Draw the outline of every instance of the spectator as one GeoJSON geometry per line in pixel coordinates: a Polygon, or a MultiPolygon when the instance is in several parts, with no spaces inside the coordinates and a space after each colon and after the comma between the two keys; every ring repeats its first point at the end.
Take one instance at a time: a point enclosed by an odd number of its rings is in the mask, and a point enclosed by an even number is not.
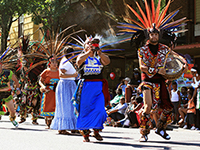
{"type": "Polygon", "coordinates": [[[122,90],[122,94],[125,95],[125,89],[127,86],[129,82],[130,84],[131,79],[127,77],[125,79],[121,81],[122,82],[118,85],[117,89],[121,88],[122,90]]]}
{"type": "Polygon", "coordinates": [[[121,119],[125,118],[125,114],[124,116],[125,112],[126,108],[127,108],[127,104],[125,102],[125,98],[123,97],[120,98],[120,103],[114,107],[114,108],[107,111],[108,116],[110,117],[115,121],[121,120],[121,119]]]}
{"type": "Polygon", "coordinates": [[[139,86],[139,85],[141,82],[141,76],[139,71],[138,68],[135,68],[133,72],[133,79],[131,81],[132,84],[138,86],[139,86]]]}
{"type": "Polygon", "coordinates": [[[131,127],[139,127],[140,123],[140,119],[139,114],[141,113],[140,111],[143,105],[143,98],[140,96],[136,96],[138,97],[133,96],[131,99],[131,101],[130,108],[129,106],[125,114],[127,115],[128,119],[129,121],[130,119],[130,123],[131,127]]]}
{"type": "Polygon", "coordinates": [[[173,120],[172,124],[176,124],[177,121],[178,123],[179,118],[178,109],[180,105],[180,92],[177,88],[177,84],[178,83],[174,82],[172,84],[173,91],[172,89],[170,94],[171,96],[171,101],[174,106],[172,113],[173,113],[172,118],[172,122],[173,120]]]}
{"type": "Polygon", "coordinates": [[[125,102],[128,103],[131,101],[131,97],[135,95],[135,96],[139,96],[138,91],[137,93],[137,88],[141,82],[141,77],[139,72],[137,68],[135,68],[133,72],[133,78],[130,83],[128,83],[127,87],[125,89],[125,102]]]}
{"type": "Polygon", "coordinates": [[[186,124],[183,128],[185,129],[190,127],[191,130],[195,130],[195,124],[194,115],[196,111],[195,108],[194,99],[192,98],[194,91],[194,90],[192,87],[188,89],[188,99],[189,99],[188,103],[187,112],[186,124]]]}
{"type": "Polygon", "coordinates": [[[119,102],[121,97],[123,97],[122,93],[122,89],[117,89],[116,92],[117,95],[110,101],[110,105],[113,107],[115,107],[119,102]]]}
{"type": "Polygon", "coordinates": [[[133,85],[131,82],[130,85],[129,83],[125,89],[125,102],[128,103],[131,101],[131,97],[134,96],[138,95],[137,94],[137,88],[136,90],[137,86],[138,85],[133,85]]]}
{"type": "Polygon", "coordinates": [[[181,102],[179,110],[178,110],[181,117],[181,119],[178,123],[181,127],[183,123],[184,123],[186,114],[187,114],[188,99],[187,90],[187,88],[186,87],[182,87],[181,89],[180,98],[181,98],[181,102]]]}
{"type": "Polygon", "coordinates": [[[141,112],[141,109],[143,105],[143,98],[139,96],[135,97],[137,96],[132,96],[131,98],[131,102],[128,106],[125,112],[125,118],[121,120],[116,122],[115,125],[116,126],[120,126],[127,127],[131,126],[132,127],[139,127],[140,121],[140,116],[139,116],[141,112]]]}
{"type": "Polygon", "coordinates": [[[191,84],[195,89],[195,91],[192,98],[195,100],[196,98],[196,114],[195,118],[196,122],[195,126],[198,131],[200,128],[200,90],[199,86],[200,80],[200,69],[196,67],[193,67],[191,70],[191,72],[193,76],[193,82],[195,82],[191,84]]]}

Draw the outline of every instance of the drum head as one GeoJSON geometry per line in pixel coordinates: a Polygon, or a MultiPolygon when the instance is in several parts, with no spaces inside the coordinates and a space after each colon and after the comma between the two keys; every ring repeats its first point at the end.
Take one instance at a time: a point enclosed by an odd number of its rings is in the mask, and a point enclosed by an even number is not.
{"type": "Polygon", "coordinates": [[[164,79],[165,78],[169,80],[174,80],[178,78],[182,75],[184,67],[183,69],[183,67],[184,63],[182,61],[177,55],[169,54],[167,58],[165,67],[166,71],[166,75],[164,75],[164,79]]]}

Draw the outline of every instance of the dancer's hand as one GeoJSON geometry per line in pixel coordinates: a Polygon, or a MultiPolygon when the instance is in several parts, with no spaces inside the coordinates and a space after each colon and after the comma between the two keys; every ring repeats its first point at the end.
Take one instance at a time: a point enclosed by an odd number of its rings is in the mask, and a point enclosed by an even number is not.
{"type": "Polygon", "coordinates": [[[47,93],[51,90],[47,90],[46,87],[41,87],[40,90],[42,93],[47,93]]]}
{"type": "Polygon", "coordinates": [[[97,54],[101,57],[102,52],[100,48],[97,52],[97,54]]]}
{"type": "Polygon", "coordinates": [[[165,75],[166,74],[166,70],[164,68],[160,68],[162,69],[159,69],[158,73],[162,75],[165,75]]]}
{"type": "Polygon", "coordinates": [[[148,73],[148,67],[143,65],[142,64],[140,68],[142,72],[148,73]]]}
{"type": "Polygon", "coordinates": [[[76,76],[77,78],[78,74],[76,71],[73,75],[74,75],[75,78],[76,76]]]}

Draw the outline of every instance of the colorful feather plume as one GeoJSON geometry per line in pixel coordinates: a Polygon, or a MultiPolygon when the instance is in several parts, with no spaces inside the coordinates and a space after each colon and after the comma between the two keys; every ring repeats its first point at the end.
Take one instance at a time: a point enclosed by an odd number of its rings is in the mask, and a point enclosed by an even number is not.
{"type": "Polygon", "coordinates": [[[85,35],[86,39],[85,42],[82,38],[81,39],[78,35],[77,38],[72,36],[71,38],[78,43],[74,44],[75,43],[69,43],[69,45],[70,45],[75,49],[77,53],[80,53],[76,55],[75,55],[64,62],[65,63],[70,60],[75,58],[81,53],[84,51],[84,46],[86,42],[87,44],[87,41],[89,41],[93,39],[99,39],[100,43],[99,42],[99,47],[102,51],[103,52],[107,54],[108,55],[112,56],[116,56],[116,55],[109,53],[111,52],[122,51],[125,49],[119,49],[111,48],[107,47],[115,44],[117,44],[122,43],[128,41],[130,41],[131,38],[130,37],[116,40],[117,39],[116,37],[114,42],[105,42],[101,40],[102,38],[103,37],[99,35],[95,35],[94,37],[85,35]]]}
{"type": "MultiPolygon", "coordinates": [[[[171,20],[178,14],[179,10],[180,9],[173,11],[166,16],[166,14],[170,5],[171,1],[171,0],[168,1],[167,5],[163,8],[161,12],[160,13],[161,5],[161,0],[159,0],[157,6],[155,6],[154,0],[151,0],[151,9],[147,2],[147,0],[144,0],[145,8],[145,10],[142,10],[142,9],[138,3],[137,1],[136,4],[139,11],[139,13],[136,12],[131,6],[127,4],[127,6],[139,20],[139,21],[134,20],[130,18],[124,18],[132,22],[134,24],[128,23],[123,23],[119,22],[119,26],[116,26],[121,29],[119,32],[120,35],[127,34],[133,34],[132,41],[133,41],[139,37],[144,37],[145,34],[146,35],[148,36],[148,34],[149,29],[153,28],[153,24],[159,31],[163,31],[161,33],[167,32],[171,32],[171,34],[176,33],[184,32],[186,31],[185,29],[177,30],[176,28],[183,26],[185,26],[187,21],[186,17],[180,19],[176,21],[171,20]],[[141,33],[141,31],[147,32],[147,33],[141,33]],[[146,15],[145,13],[146,11],[146,15]]],[[[147,37],[145,37],[145,38],[149,38],[147,37]]]]}
{"type": "MultiPolygon", "coordinates": [[[[32,70],[34,68],[40,65],[49,63],[48,62],[50,57],[53,56],[57,59],[59,59],[63,57],[63,51],[66,46],[69,46],[69,44],[71,41],[70,37],[75,34],[85,31],[86,30],[81,30],[75,31],[69,34],[67,34],[72,28],[77,25],[72,25],[63,30],[62,32],[58,33],[54,36],[53,33],[47,35],[49,36],[44,36],[44,41],[34,41],[32,42],[30,47],[31,51],[30,53],[24,55],[23,57],[28,59],[29,58],[34,58],[35,62],[30,66],[26,72],[28,72],[32,70]]],[[[78,51],[76,51],[72,53],[81,53],[78,51]]],[[[43,35],[45,35],[44,32],[43,35]]],[[[43,30],[42,31],[43,33],[43,30]]]]}
{"type": "Polygon", "coordinates": [[[17,50],[10,48],[10,45],[0,57],[0,62],[1,62],[3,66],[1,66],[5,69],[12,69],[16,66],[18,58],[17,55],[17,50]]]}

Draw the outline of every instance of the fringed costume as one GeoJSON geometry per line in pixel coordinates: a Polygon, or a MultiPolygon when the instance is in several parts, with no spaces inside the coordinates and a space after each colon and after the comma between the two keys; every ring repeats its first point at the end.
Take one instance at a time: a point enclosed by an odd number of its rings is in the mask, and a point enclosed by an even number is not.
{"type": "Polygon", "coordinates": [[[11,94],[11,88],[10,81],[13,80],[15,84],[16,90],[16,94],[18,94],[19,95],[21,91],[20,90],[18,81],[14,73],[10,70],[7,70],[13,68],[14,68],[17,63],[16,60],[17,58],[16,51],[12,49],[11,50],[9,46],[5,51],[0,57],[0,94],[0,115],[3,114],[3,108],[2,104],[5,103],[8,108],[10,115],[10,120],[15,127],[18,127],[18,123],[15,121],[16,115],[15,116],[16,111],[14,109],[13,111],[14,104],[12,100],[13,100],[13,98],[11,94]]]}
{"type": "MultiPolygon", "coordinates": [[[[8,87],[7,83],[11,81],[10,80],[12,79],[13,72],[11,70],[7,70],[3,69],[0,75],[0,89],[3,89],[8,87]]],[[[4,113],[3,108],[3,104],[6,102],[8,102],[12,100],[13,98],[11,94],[11,89],[7,91],[0,92],[0,115],[3,115],[4,113]]]]}

